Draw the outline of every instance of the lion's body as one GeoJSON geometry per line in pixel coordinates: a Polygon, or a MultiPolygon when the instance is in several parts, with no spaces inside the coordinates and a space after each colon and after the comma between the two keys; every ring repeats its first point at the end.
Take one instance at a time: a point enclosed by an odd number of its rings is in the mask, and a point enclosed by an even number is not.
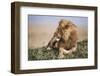
{"type": "Polygon", "coordinates": [[[65,34],[64,38],[61,38],[58,43],[58,47],[62,47],[67,50],[68,50],[75,46],[77,42],[77,33],[74,29],[73,31],[71,31],[69,36],[68,37],[66,33],[65,32],[66,36],[65,34]]]}
{"type": "Polygon", "coordinates": [[[77,44],[78,37],[77,39],[78,35],[77,37],[77,28],[75,24],[74,24],[70,21],[65,20],[61,20],[59,23],[59,25],[56,31],[55,31],[54,35],[50,41],[48,45],[49,46],[52,48],[58,48],[59,50],[59,54],[60,58],[64,56],[63,55],[64,53],[68,53],[76,50],[77,44]],[[56,40],[59,39],[58,41],[56,40]]]}

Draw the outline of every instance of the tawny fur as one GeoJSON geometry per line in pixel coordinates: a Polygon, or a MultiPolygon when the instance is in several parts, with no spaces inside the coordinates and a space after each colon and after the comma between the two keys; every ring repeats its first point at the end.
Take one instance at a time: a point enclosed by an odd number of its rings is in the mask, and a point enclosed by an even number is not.
{"type": "Polygon", "coordinates": [[[55,48],[59,49],[59,58],[63,58],[65,53],[66,54],[67,54],[76,50],[77,46],[77,40],[78,40],[77,36],[78,38],[77,33],[77,29],[76,25],[72,23],[72,22],[68,20],[62,19],[59,23],[59,25],[54,34],[54,35],[50,41],[48,45],[48,47],[55,48]],[[58,38],[58,42],[57,40],[58,38]]]}

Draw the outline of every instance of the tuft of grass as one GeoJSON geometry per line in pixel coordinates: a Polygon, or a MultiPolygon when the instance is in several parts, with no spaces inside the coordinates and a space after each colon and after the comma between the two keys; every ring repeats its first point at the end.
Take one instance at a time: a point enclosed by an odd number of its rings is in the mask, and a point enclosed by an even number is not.
{"type": "MultiPolygon", "coordinates": [[[[33,49],[29,48],[28,51],[28,59],[29,61],[34,60],[49,60],[58,59],[58,49],[55,49],[47,50],[46,47],[42,47],[40,48],[33,49]]],[[[77,47],[76,51],[66,55],[65,56],[63,59],[73,59],[86,58],[88,57],[88,41],[87,40],[83,40],[83,41],[77,43],[77,47]]]]}

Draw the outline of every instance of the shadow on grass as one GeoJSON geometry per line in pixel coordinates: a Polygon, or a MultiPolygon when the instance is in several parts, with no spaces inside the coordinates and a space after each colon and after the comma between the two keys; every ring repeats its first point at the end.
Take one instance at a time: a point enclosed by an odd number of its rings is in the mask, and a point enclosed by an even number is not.
{"type": "MultiPolygon", "coordinates": [[[[56,49],[47,50],[46,47],[42,47],[40,48],[33,49],[29,48],[28,51],[28,59],[29,61],[34,60],[49,60],[58,59],[58,50],[56,49]]],[[[83,40],[85,41],[78,42],[77,45],[77,50],[75,52],[65,55],[66,56],[62,59],[73,59],[77,58],[75,59],[83,58],[87,58],[88,56],[88,44],[87,40],[83,40]]]]}

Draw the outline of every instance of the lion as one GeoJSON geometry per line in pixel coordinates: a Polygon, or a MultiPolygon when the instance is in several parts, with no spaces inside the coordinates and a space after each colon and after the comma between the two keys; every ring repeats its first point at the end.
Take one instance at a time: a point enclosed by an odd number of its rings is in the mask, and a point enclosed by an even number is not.
{"type": "Polygon", "coordinates": [[[78,39],[77,29],[76,25],[72,22],[68,20],[62,19],[59,23],[59,25],[56,30],[53,36],[49,42],[47,46],[47,49],[55,48],[59,49],[59,53],[58,58],[63,58],[64,56],[64,54],[68,54],[74,52],[75,51],[77,47],[77,43],[78,39]]]}

